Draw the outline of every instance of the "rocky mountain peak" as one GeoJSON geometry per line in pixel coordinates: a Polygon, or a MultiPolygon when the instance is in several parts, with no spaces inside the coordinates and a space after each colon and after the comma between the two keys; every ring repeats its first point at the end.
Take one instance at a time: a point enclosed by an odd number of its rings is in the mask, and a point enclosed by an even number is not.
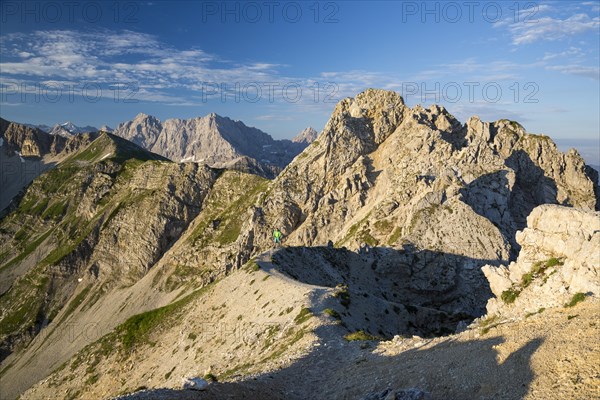
{"type": "Polygon", "coordinates": [[[70,121],[65,122],[57,124],[50,130],[49,134],[55,136],[62,136],[66,138],[69,138],[76,135],[88,132],[93,132],[97,131],[97,128],[90,126],[86,126],[80,127],[76,125],[70,121]]]}
{"type": "Polygon", "coordinates": [[[310,144],[315,141],[318,135],[318,133],[315,129],[311,127],[307,127],[296,135],[292,140],[292,142],[297,143],[303,143],[310,144]]]}
{"type": "Polygon", "coordinates": [[[355,161],[359,156],[375,150],[380,144],[384,142],[402,121],[408,109],[405,105],[401,96],[395,92],[375,89],[368,89],[355,97],[341,100],[336,106],[321,135],[322,141],[316,148],[326,152],[329,166],[334,171],[339,172],[349,164],[355,161]]]}
{"type": "Polygon", "coordinates": [[[59,125],[66,129],[72,132],[76,131],[78,127],[72,122],[70,121],[68,121],[59,125]]]}
{"type": "Polygon", "coordinates": [[[347,124],[351,127],[360,129],[351,129],[361,138],[373,142],[372,144],[378,145],[384,141],[395,128],[403,120],[403,115],[407,108],[402,97],[397,92],[375,89],[368,89],[359,94],[354,98],[348,98],[339,102],[334,111],[332,116],[325,129],[336,129],[341,124],[347,124]]]}
{"type": "Polygon", "coordinates": [[[141,119],[153,118],[156,119],[156,118],[143,112],[141,112],[137,114],[134,119],[136,120],[141,119]]]}
{"type": "Polygon", "coordinates": [[[338,103],[317,144],[312,145],[293,161],[272,184],[272,198],[266,199],[263,210],[267,223],[285,227],[290,242],[324,244],[330,239],[341,244],[358,234],[358,241],[375,244],[409,242],[421,247],[444,249],[450,253],[483,259],[490,258],[513,259],[520,247],[515,238],[516,231],[525,228],[527,214],[538,205],[547,203],[569,205],[593,210],[596,206],[597,185],[580,157],[574,153],[562,154],[547,136],[529,134],[518,122],[507,120],[485,122],[474,116],[463,125],[442,106],[408,108],[400,96],[393,92],[372,89],[338,103]],[[468,238],[482,236],[493,238],[486,242],[473,242],[468,238]],[[444,215],[445,207],[452,208],[452,213],[444,215]],[[397,229],[386,229],[388,222],[397,229]]]}

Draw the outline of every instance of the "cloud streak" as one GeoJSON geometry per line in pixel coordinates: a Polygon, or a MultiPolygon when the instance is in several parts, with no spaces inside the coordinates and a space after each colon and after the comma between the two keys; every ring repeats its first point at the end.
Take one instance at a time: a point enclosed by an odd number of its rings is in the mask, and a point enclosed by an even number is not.
{"type": "Polygon", "coordinates": [[[600,28],[600,17],[592,17],[585,13],[578,13],[563,19],[559,17],[546,16],[540,18],[534,17],[530,20],[511,21],[507,20],[501,21],[495,25],[499,28],[506,27],[512,38],[512,43],[517,46],[531,44],[542,41],[556,41],[566,39],[578,35],[592,32],[597,32],[600,28]]]}

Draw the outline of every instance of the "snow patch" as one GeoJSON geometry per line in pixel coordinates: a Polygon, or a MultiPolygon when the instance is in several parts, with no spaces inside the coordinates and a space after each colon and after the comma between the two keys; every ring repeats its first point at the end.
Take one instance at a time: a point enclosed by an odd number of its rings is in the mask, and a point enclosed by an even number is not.
{"type": "Polygon", "coordinates": [[[22,163],[25,163],[25,159],[24,159],[19,151],[15,151],[15,152],[19,157],[22,163]]]}
{"type": "Polygon", "coordinates": [[[4,139],[0,137],[0,147],[2,147],[4,142],[4,139]]]}
{"type": "Polygon", "coordinates": [[[105,155],[99,160],[101,161],[107,158],[113,154],[111,153],[109,153],[105,155]]]}

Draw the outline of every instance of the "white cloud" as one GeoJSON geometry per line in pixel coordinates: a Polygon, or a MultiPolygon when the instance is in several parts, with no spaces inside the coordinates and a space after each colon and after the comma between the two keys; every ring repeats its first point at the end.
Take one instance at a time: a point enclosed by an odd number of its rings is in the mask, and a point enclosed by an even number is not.
{"type": "Polygon", "coordinates": [[[581,59],[584,55],[584,54],[581,48],[571,46],[570,48],[561,52],[555,53],[550,53],[546,52],[542,60],[545,61],[551,60],[559,58],[564,58],[575,59],[573,58],[581,59]]]}
{"type": "Polygon", "coordinates": [[[590,78],[596,80],[600,80],[600,68],[598,67],[586,66],[574,64],[568,65],[559,65],[547,66],[546,69],[551,70],[557,71],[568,74],[590,78]]]}
{"type": "Polygon", "coordinates": [[[528,21],[513,21],[505,20],[496,24],[496,27],[506,27],[512,37],[512,43],[515,45],[522,45],[534,43],[540,41],[554,41],[563,39],[580,34],[591,32],[597,32],[600,27],[600,17],[591,17],[584,13],[578,13],[564,19],[547,16],[538,18],[534,17],[528,21]]]}
{"type": "Polygon", "coordinates": [[[596,13],[600,13],[600,4],[597,2],[584,2],[580,4],[584,5],[582,6],[590,7],[592,12],[596,13]]]}
{"type": "Polygon", "coordinates": [[[77,81],[80,86],[88,82],[106,85],[123,84],[135,82],[143,89],[138,92],[138,100],[159,101],[177,101],[177,97],[167,94],[165,90],[202,89],[206,82],[219,84],[223,82],[233,85],[237,82],[276,82],[287,81],[278,74],[279,64],[257,62],[241,65],[224,61],[199,49],[176,49],[161,42],[153,35],[129,31],[116,32],[105,30],[93,32],[79,32],[68,30],[53,31],[37,31],[30,34],[15,33],[0,37],[2,60],[0,67],[4,79],[27,81],[31,83],[42,81],[67,82],[77,81]],[[213,62],[219,62],[219,67],[215,67],[213,62]]]}

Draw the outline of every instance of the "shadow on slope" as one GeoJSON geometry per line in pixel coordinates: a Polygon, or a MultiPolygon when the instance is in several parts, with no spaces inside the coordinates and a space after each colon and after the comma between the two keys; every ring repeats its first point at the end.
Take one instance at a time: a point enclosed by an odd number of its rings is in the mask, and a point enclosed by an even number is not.
{"type": "Polygon", "coordinates": [[[372,342],[348,343],[336,336],[335,326],[318,327],[315,333],[319,338],[320,345],[315,347],[305,356],[288,367],[276,372],[267,373],[236,382],[212,383],[205,392],[165,389],[153,389],[118,398],[123,400],[154,399],[306,399],[361,399],[369,393],[380,393],[387,389],[417,388],[430,393],[432,400],[445,400],[475,398],[498,398],[523,399],[527,393],[534,377],[529,360],[543,342],[542,338],[532,339],[501,362],[495,348],[505,342],[500,336],[483,340],[459,341],[449,339],[431,346],[424,344],[390,356],[378,354],[372,351],[372,342]]]}
{"type": "Polygon", "coordinates": [[[381,247],[367,248],[358,253],[349,250],[324,247],[292,247],[280,249],[272,255],[272,262],[262,266],[267,270],[277,270],[299,282],[317,286],[335,288],[333,296],[313,300],[315,306],[322,302],[322,308],[329,308],[331,314],[338,315],[344,326],[350,331],[362,330],[372,335],[388,338],[398,335],[438,336],[455,332],[459,323],[463,325],[484,314],[487,301],[492,295],[486,279],[479,268],[486,264],[494,264],[496,260],[479,260],[458,255],[428,250],[420,250],[406,244],[402,249],[381,247]]]}
{"type": "MultiPolygon", "coordinates": [[[[533,339],[511,354],[504,361],[499,362],[496,347],[505,341],[499,336],[483,340],[462,342],[449,339],[431,346],[423,342],[396,355],[387,356],[373,352],[369,342],[340,343],[334,339],[326,341],[301,360],[268,378],[262,377],[266,384],[270,381],[276,383],[283,382],[291,398],[334,399],[360,399],[368,393],[381,392],[388,388],[398,389],[415,388],[431,393],[433,400],[442,400],[477,398],[500,398],[523,399],[534,377],[529,360],[544,341],[540,338],[533,339]]],[[[315,332],[321,338],[332,338],[326,327],[321,327],[315,332]]]]}
{"type": "Polygon", "coordinates": [[[468,338],[410,339],[406,348],[400,348],[390,355],[373,352],[373,341],[346,341],[344,334],[361,330],[375,336],[434,336],[453,330],[460,321],[469,321],[481,314],[490,293],[479,268],[486,261],[406,246],[402,249],[380,248],[366,249],[359,253],[327,247],[291,247],[264,254],[256,261],[265,272],[288,279],[290,283],[315,286],[310,295],[310,312],[327,322],[312,330],[318,340],[307,353],[283,369],[233,382],[213,383],[203,392],[167,389],[146,390],[118,398],[127,400],[140,399],[359,399],[371,392],[416,387],[432,394],[432,399],[499,398],[519,399],[524,397],[533,378],[529,360],[542,343],[542,339],[532,339],[501,362],[495,348],[505,341],[499,336],[476,340],[468,338]]]}

